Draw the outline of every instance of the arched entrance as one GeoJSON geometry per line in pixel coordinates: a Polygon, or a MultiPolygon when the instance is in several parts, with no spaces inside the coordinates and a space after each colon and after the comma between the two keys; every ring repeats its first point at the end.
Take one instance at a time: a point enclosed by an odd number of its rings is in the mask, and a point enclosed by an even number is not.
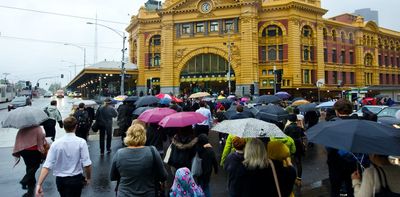
{"type": "MultiPolygon", "coordinates": [[[[210,53],[203,53],[205,54],[200,54],[193,57],[188,61],[181,71],[180,76],[180,92],[186,94],[190,94],[196,92],[204,91],[218,94],[222,90],[226,93],[228,93],[228,71],[229,73],[228,65],[228,61],[222,57],[216,54],[210,53]]],[[[231,92],[235,92],[235,73],[231,66],[230,72],[231,92]]]]}

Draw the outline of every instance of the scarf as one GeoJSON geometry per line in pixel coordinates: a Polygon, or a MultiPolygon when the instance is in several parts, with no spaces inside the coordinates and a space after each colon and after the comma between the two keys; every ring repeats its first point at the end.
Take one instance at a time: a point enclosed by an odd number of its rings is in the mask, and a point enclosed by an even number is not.
{"type": "Polygon", "coordinates": [[[205,196],[201,188],[195,182],[191,173],[189,169],[185,167],[181,168],[179,168],[176,172],[173,185],[172,186],[170,194],[171,197],[203,197],[205,196]]]}

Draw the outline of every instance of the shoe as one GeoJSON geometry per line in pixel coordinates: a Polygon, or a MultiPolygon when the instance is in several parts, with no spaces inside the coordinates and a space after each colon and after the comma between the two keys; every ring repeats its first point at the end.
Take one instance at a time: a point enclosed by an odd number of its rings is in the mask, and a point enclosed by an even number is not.
{"type": "Polygon", "coordinates": [[[295,184],[297,187],[301,187],[302,185],[302,179],[300,178],[296,178],[295,183],[295,184]]]}
{"type": "Polygon", "coordinates": [[[111,153],[111,149],[109,150],[107,150],[107,154],[110,154],[111,153]]]}
{"type": "Polygon", "coordinates": [[[104,154],[104,152],[100,152],[100,155],[103,156],[104,154]]]}

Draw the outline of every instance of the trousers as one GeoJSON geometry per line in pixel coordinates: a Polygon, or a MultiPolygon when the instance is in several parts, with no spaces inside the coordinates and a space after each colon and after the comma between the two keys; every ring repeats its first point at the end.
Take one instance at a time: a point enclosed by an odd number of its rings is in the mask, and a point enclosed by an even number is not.
{"type": "Polygon", "coordinates": [[[105,141],[105,137],[106,139],[106,147],[107,151],[110,150],[111,150],[112,131],[112,126],[111,125],[109,126],[101,127],[99,128],[100,136],[100,152],[103,153],[104,153],[105,141]]]}
{"type": "Polygon", "coordinates": [[[66,177],[56,177],[56,181],[57,189],[60,194],[61,197],[80,197],[81,195],[82,189],[84,185],[84,178],[82,174],[80,174],[78,175],[66,177]]]}

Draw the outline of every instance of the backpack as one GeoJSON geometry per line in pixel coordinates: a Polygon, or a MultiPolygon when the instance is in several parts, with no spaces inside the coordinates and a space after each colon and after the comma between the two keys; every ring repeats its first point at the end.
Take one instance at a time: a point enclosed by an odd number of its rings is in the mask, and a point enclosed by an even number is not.
{"type": "Polygon", "coordinates": [[[74,115],[77,120],[77,129],[83,129],[88,127],[89,117],[87,112],[85,111],[79,110],[74,114],[76,115],[74,115]]]}

